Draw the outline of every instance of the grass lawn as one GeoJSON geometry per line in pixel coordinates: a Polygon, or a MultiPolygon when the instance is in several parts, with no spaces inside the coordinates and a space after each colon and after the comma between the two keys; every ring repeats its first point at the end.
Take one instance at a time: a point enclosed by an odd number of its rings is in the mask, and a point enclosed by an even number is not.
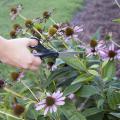
{"type": "Polygon", "coordinates": [[[69,21],[72,17],[75,12],[81,7],[82,3],[83,0],[0,0],[0,35],[5,36],[3,37],[7,37],[9,36],[9,32],[13,23],[17,22],[20,23],[22,22],[22,20],[18,18],[14,22],[10,20],[9,11],[10,7],[14,5],[19,3],[23,4],[24,8],[23,12],[21,13],[25,16],[29,18],[33,18],[36,17],[41,16],[44,11],[47,10],[56,9],[55,13],[54,11],[53,19],[58,22],[62,22],[69,21]]]}
{"type": "MultiPolygon", "coordinates": [[[[21,23],[24,21],[20,18],[18,18],[14,21],[12,21],[10,20],[9,11],[10,7],[16,4],[20,4],[19,3],[23,4],[24,8],[23,12],[22,10],[22,15],[27,16],[25,17],[32,18],[37,17],[42,15],[42,13],[46,10],[50,10],[55,8],[56,10],[52,18],[56,21],[59,22],[61,22],[70,21],[72,17],[77,10],[78,9],[82,6],[82,1],[84,0],[0,0],[0,35],[5,37],[8,38],[9,38],[9,33],[12,26],[12,24],[16,23],[21,23]]],[[[0,64],[0,78],[4,78],[5,79],[9,78],[9,72],[14,70],[10,68],[12,67],[5,66],[7,65],[0,64]]]]}

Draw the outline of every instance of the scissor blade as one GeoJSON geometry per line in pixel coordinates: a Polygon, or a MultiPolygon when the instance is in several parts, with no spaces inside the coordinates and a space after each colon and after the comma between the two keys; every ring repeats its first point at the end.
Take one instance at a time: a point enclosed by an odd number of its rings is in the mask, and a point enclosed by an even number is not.
{"type": "Polygon", "coordinates": [[[82,52],[59,52],[59,57],[61,58],[70,57],[74,57],[80,54],[82,52]]]}

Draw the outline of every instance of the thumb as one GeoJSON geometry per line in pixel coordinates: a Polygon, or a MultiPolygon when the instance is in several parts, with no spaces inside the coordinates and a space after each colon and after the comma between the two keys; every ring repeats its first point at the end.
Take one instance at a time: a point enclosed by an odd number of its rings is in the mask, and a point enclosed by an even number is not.
{"type": "Polygon", "coordinates": [[[36,46],[38,43],[38,41],[34,39],[29,39],[28,44],[28,46],[36,46]]]}

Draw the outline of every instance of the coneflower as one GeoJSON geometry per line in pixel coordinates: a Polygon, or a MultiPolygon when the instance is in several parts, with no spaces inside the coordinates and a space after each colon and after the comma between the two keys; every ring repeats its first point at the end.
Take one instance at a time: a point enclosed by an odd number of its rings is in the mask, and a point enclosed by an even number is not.
{"type": "Polygon", "coordinates": [[[51,112],[56,112],[57,110],[57,106],[60,106],[65,104],[65,97],[63,97],[63,93],[59,91],[56,92],[54,92],[51,96],[48,92],[47,95],[47,97],[41,101],[37,104],[36,103],[35,108],[37,111],[43,109],[44,108],[45,109],[44,114],[45,116],[48,112],[53,113],[51,112]]]}

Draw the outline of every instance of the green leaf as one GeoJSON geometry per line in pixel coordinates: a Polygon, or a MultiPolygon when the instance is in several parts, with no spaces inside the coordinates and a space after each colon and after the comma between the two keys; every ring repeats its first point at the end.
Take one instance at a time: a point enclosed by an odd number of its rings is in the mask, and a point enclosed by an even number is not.
{"type": "Polygon", "coordinates": [[[98,113],[102,112],[102,110],[98,109],[95,107],[91,108],[85,109],[85,112],[84,110],[83,115],[87,117],[90,116],[94,115],[98,113]]]}
{"type": "Polygon", "coordinates": [[[107,78],[107,80],[111,79],[115,76],[116,70],[116,68],[115,61],[109,61],[104,67],[102,70],[103,77],[106,78],[107,78]]]}
{"type": "Polygon", "coordinates": [[[120,118],[120,113],[112,113],[114,112],[110,113],[112,115],[118,118],[120,118]]]}
{"type": "Polygon", "coordinates": [[[82,74],[78,76],[72,83],[73,84],[85,82],[93,81],[94,80],[94,76],[86,74],[82,74]]]}
{"type": "Polygon", "coordinates": [[[98,92],[96,88],[94,86],[90,85],[85,85],[81,88],[80,89],[77,93],[78,96],[88,98],[93,95],[98,94],[98,92]]]}
{"type": "Polygon", "coordinates": [[[61,112],[65,115],[68,120],[86,120],[86,118],[80,113],[82,112],[78,112],[74,104],[70,103],[66,103],[65,105],[61,107],[61,112]]]}
{"type": "Polygon", "coordinates": [[[72,57],[74,58],[68,57],[61,59],[66,62],[65,63],[74,68],[75,69],[81,71],[79,70],[83,71],[86,71],[86,66],[83,61],[84,60],[77,58],[79,57],[72,57]]]}
{"type": "Polygon", "coordinates": [[[91,70],[88,70],[89,73],[95,76],[99,76],[99,73],[95,70],[89,69],[91,70]]]}
{"type": "Polygon", "coordinates": [[[74,93],[81,88],[81,84],[73,84],[75,85],[71,85],[67,87],[66,88],[64,91],[64,96],[66,96],[72,93],[74,93]]]}
{"type": "Polygon", "coordinates": [[[107,99],[109,107],[114,110],[118,108],[118,106],[120,103],[120,92],[118,91],[116,91],[110,88],[111,89],[108,89],[107,95],[107,99]]]}

